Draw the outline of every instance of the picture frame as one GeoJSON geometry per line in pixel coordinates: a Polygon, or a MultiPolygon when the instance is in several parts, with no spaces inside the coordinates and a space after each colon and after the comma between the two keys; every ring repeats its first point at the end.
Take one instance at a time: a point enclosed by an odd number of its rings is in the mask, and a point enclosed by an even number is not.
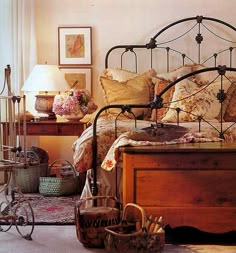
{"type": "Polygon", "coordinates": [[[66,65],[70,66],[74,65],[91,65],[92,63],[92,27],[58,27],[58,59],[59,65],[66,66],[66,65]]]}
{"type": "Polygon", "coordinates": [[[70,88],[87,89],[90,93],[91,95],[92,91],[92,68],[90,67],[78,68],[80,67],[59,67],[60,71],[65,74],[65,78],[70,88]]]}

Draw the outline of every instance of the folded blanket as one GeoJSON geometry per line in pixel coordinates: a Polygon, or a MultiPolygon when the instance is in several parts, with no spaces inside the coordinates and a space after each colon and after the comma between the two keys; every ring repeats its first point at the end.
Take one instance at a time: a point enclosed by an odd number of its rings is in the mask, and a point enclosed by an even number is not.
{"type": "MultiPolygon", "coordinates": [[[[115,168],[120,156],[119,147],[126,146],[146,146],[150,145],[154,146],[159,145],[167,145],[185,143],[209,142],[221,141],[224,141],[218,137],[213,136],[212,133],[207,132],[191,133],[192,132],[187,133],[180,137],[179,138],[160,141],[141,140],[137,140],[143,135],[145,138],[146,134],[147,133],[142,133],[126,132],[118,137],[109,150],[105,158],[102,163],[101,167],[105,170],[110,171],[115,168]]],[[[174,136],[173,131],[170,135],[174,136]]]]}

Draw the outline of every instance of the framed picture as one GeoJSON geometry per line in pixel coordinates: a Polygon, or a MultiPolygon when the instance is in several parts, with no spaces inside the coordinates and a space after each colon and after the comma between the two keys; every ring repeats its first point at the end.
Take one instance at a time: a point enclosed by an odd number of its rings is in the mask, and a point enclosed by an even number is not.
{"type": "Polygon", "coordinates": [[[58,51],[59,65],[91,65],[92,63],[92,28],[90,27],[58,27],[58,51]]]}
{"type": "Polygon", "coordinates": [[[91,88],[92,80],[92,69],[88,67],[86,68],[67,67],[60,67],[60,69],[64,74],[67,82],[71,88],[86,89],[91,93],[92,92],[91,88]]]}

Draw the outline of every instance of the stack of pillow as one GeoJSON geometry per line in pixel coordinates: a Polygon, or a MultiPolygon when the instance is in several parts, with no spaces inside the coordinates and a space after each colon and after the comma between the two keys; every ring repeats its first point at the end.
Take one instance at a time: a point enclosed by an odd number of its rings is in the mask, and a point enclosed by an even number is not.
{"type": "MultiPolygon", "coordinates": [[[[210,121],[221,120],[221,109],[224,121],[236,121],[236,110],[234,104],[236,97],[236,75],[226,73],[227,78],[224,78],[223,89],[226,94],[226,99],[222,104],[222,108],[217,98],[217,94],[221,88],[221,82],[218,73],[212,71],[210,72],[204,72],[190,77],[181,81],[167,90],[162,96],[163,100],[163,108],[151,111],[145,108],[136,108],[132,110],[137,118],[148,119],[153,121],[172,122],[176,122],[177,118],[176,108],[181,108],[182,112],[178,115],[181,122],[192,121],[196,121],[198,116],[202,116],[206,120],[210,121]]],[[[172,82],[182,76],[205,67],[199,64],[183,65],[169,73],[157,73],[153,68],[141,74],[135,73],[124,69],[112,68],[105,69],[103,74],[98,78],[104,93],[105,105],[118,104],[147,104],[152,101],[155,95],[159,93],[172,82]]],[[[118,109],[110,109],[108,113],[112,114],[117,113],[118,109]]]]}
{"type": "MultiPolygon", "coordinates": [[[[157,72],[153,69],[149,70],[143,74],[139,74],[131,72],[126,70],[120,69],[106,69],[103,73],[99,78],[100,83],[104,93],[104,99],[106,105],[117,104],[147,104],[153,100],[153,86],[152,77],[156,76],[157,72]]],[[[146,108],[136,108],[131,111],[135,114],[137,118],[147,119],[145,118],[150,117],[150,111],[146,108]]],[[[120,109],[109,109],[109,113],[114,114],[120,111],[120,109]]]]}

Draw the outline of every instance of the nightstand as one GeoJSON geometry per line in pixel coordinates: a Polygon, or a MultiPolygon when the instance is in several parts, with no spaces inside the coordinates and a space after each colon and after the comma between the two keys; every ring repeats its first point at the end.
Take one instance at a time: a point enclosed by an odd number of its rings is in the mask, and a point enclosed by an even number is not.
{"type": "MultiPolygon", "coordinates": [[[[86,128],[86,124],[81,122],[74,121],[56,120],[39,120],[41,121],[33,122],[35,121],[30,121],[26,123],[26,136],[77,136],[79,137],[86,128]]],[[[9,123],[7,122],[1,122],[2,126],[3,134],[3,145],[8,145],[9,135],[9,123]]],[[[20,132],[18,126],[15,133],[19,136],[19,131],[21,135],[23,135],[23,124],[21,121],[20,126],[20,132]]],[[[4,176],[4,182],[6,182],[7,181],[6,174],[4,176]]],[[[4,155],[4,158],[7,159],[6,155],[4,155]]]]}
{"type": "MultiPolygon", "coordinates": [[[[71,121],[63,121],[51,120],[47,120],[41,121],[41,120],[37,122],[31,121],[26,123],[26,136],[32,135],[39,136],[80,136],[85,129],[86,128],[86,124],[81,122],[71,121]]],[[[3,145],[7,144],[7,139],[9,135],[8,128],[9,123],[5,122],[2,122],[3,130],[3,145]]],[[[20,123],[20,130],[21,136],[23,133],[23,123],[20,123]]],[[[18,128],[17,129],[16,131],[18,131],[18,128]]],[[[16,133],[19,134],[18,132],[16,133]]]]}
{"type": "MultiPolygon", "coordinates": [[[[31,135],[40,136],[80,136],[85,129],[87,125],[81,122],[67,121],[47,120],[41,121],[41,120],[37,122],[32,121],[26,123],[26,134],[27,136],[31,135]]],[[[4,143],[6,143],[6,139],[8,135],[7,128],[7,124],[9,123],[2,123],[3,127],[3,135],[5,140],[4,143]]],[[[20,127],[20,132],[23,133],[23,125],[21,122],[20,127]]]]}

